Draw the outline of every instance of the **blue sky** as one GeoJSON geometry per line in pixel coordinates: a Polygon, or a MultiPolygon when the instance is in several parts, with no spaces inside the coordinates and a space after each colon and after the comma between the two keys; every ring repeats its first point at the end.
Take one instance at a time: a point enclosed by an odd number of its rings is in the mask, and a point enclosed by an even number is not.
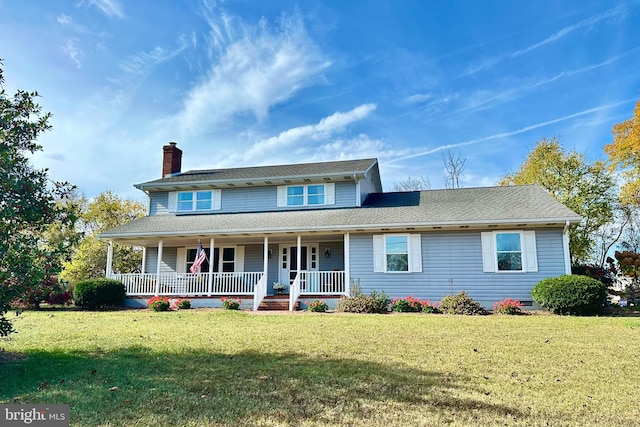
{"type": "Polygon", "coordinates": [[[89,198],[109,189],[125,197],[144,198],[131,185],[161,177],[161,145],[174,140],[183,151],[183,170],[378,157],[385,189],[408,177],[427,176],[433,188],[444,188],[442,154],[448,150],[467,158],[461,184],[466,187],[492,185],[506,173],[517,169],[537,140],[558,135],[565,147],[584,153],[590,159],[604,158],[602,147],[611,141],[611,125],[629,118],[640,95],[640,5],[638,1],[487,0],[443,1],[246,0],[154,1],[92,0],[56,1],[42,0],[20,1],[0,0],[0,58],[4,58],[5,90],[38,90],[43,108],[53,113],[52,130],[39,139],[45,150],[32,158],[36,167],[47,167],[53,179],[71,181],[89,198]]]}

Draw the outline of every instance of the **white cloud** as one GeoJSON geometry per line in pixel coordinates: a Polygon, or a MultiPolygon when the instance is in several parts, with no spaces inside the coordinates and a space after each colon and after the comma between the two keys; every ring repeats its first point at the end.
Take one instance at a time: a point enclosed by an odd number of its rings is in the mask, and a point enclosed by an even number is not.
{"type": "Polygon", "coordinates": [[[532,44],[524,48],[508,53],[485,59],[479,64],[473,66],[458,77],[468,76],[492,67],[499,62],[507,58],[515,58],[547,45],[555,42],[563,38],[580,29],[589,29],[601,21],[611,18],[620,17],[626,15],[626,10],[621,6],[619,6],[600,13],[581,21],[563,28],[542,40],[532,44]]]}
{"type": "Polygon", "coordinates": [[[620,6],[608,10],[572,25],[563,28],[543,40],[533,44],[523,49],[511,53],[510,56],[515,57],[519,56],[556,41],[579,29],[592,27],[595,24],[605,19],[619,16],[625,13],[624,9],[620,6]]]}
{"type": "Polygon", "coordinates": [[[322,72],[330,65],[307,35],[300,17],[283,16],[277,28],[272,30],[264,19],[255,27],[249,27],[224,15],[209,19],[211,29],[208,40],[212,65],[205,78],[188,93],[182,111],[175,119],[176,125],[182,129],[183,137],[205,133],[216,124],[240,113],[251,112],[260,120],[265,118],[270,107],[288,99],[301,88],[319,80],[322,72]]]}
{"type": "Polygon", "coordinates": [[[176,49],[170,50],[157,46],[149,52],[140,52],[131,56],[118,64],[120,69],[126,73],[133,75],[140,76],[145,74],[151,69],[158,65],[175,57],[187,48],[188,44],[184,37],[179,37],[179,45],[176,49]]]}
{"type": "MultiPolygon", "coordinates": [[[[319,123],[292,128],[282,132],[275,136],[261,139],[256,142],[247,149],[227,157],[221,164],[227,165],[250,164],[260,164],[269,156],[280,158],[289,156],[293,150],[318,150],[317,142],[329,140],[333,135],[344,131],[352,123],[365,119],[376,108],[376,104],[363,104],[347,112],[337,112],[321,119],[319,123]]],[[[308,159],[308,153],[303,158],[308,159]]]]}
{"type": "Polygon", "coordinates": [[[415,94],[407,97],[402,100],[403,105],[404,104],[420,104],[430,100],[433,99],[433,95],[429,93],[425,93],[427,94],[415,94]]]}
{"type": "Polygon", "coordinates": [[[87,4],[95,6],[105,14],[110,17],[124,18],[124,14],[121,4],[116,0],[82,0],[75,4],[78,7],[87,4]]]}
{"type": "Polygon", "coordinates": [[[83,52],[75,45],[76,40],[69,39],[66,43],[62,48],[63,52],[75,63],[78,69],[81,69],[82,64],[80,60],[81,56],[83,56],[83,52]]]}
{"type": "Polygon", "coordinates": [[[594,113],[630,102],[638,101],[634,98],[621,101],[596,107],[561,117],[523,127],[512,131],[504,132],[484,137],[462,142],[439,146],[428,150],[401,156],[388,161],[388,163],[395,163],[404,160],[429,155],[446,150],[463,146],[473,145],[482,142],[499,139],[524,133],[536,129],[575,118],[594,113]]]}

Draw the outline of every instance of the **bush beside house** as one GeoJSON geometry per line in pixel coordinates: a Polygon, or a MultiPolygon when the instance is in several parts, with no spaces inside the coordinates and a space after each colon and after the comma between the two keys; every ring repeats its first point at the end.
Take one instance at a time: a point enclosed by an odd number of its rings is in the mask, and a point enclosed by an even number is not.
{"type": "Polygon", "coordinates": [[[583,315],[594,315],[603,312],[607,297],[607,290],[605,285],[601,282],[595,279],[584,276],[576,275],[564,275],[559,277],[545,279],[541,281],[532,289],[532,298],[545,309],[556,314],[583,315]]]}
{"type": "Polygon", "coordinates": [[[126,295],[125,287],[120,281],[104,278],[91,279],[78,282],[75,286],[73,292],[74,300],[76,307],[83,309],[92,310],[109,307],[119,307],[123,305],[126,295]]]}

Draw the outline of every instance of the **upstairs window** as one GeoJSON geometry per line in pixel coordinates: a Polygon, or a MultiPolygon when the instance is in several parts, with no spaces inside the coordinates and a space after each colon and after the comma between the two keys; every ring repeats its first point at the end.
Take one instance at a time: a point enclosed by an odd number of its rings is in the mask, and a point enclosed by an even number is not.
{"type": "Polygon", "coordinates": [[[221,195],[221,190],[202,190],[198,191],[174,192],[169,194],[169,201],[170,211],[182,213],[208,211],[220,209],[221,195]]]}
{"type": "Polygon", "coordinates": [[[300,185],[280,186],[277,190],[277,207],[292,207],[315,206],[330,205],[335,204],[335,186],[332,182],[325,184],[314,184],[300,185]]]}

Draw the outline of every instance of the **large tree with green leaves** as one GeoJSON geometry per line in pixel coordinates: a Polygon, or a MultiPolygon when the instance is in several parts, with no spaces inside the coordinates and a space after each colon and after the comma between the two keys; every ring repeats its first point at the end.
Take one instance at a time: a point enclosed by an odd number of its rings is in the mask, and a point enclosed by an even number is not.
{"type": "Polygon", "coordinates": [[[535,148],[531,151],[518,171],[504,176],[499,184],[506,185],[537,184],[546,190],[556,199],[583,217],[580,224],[572,225],[570,229],[570,240],[571,262],[575,264],[589,260],[594,246],[594,233],[612,220],[613,212],[617,198],[615,183],[608,171],[605,163],[601,161],[588,162],[583,155],[573,150],[568,151],[563,148],[556,137],[549,139],[545,138],[537,142],[535,148]]]}
{"type": "Polygon", "coordinates": [[[43,233],[51,224],[72,224],[74,219],[68,210],[58,205],[56,201],[64,198],[72,189],[71,184],[54,182],[49,179],[47,170],[37,170],[30,164],[29,155],[43,149],[36,141],[41,133],[50,129],[48,113],[42,113],[41,108],[35,101],[38,93],[19,90],[11,97],[4,89],[3,67],[0,61],[0,336],[7,336],[14,331],[11,321],[5,316],[10,308],[10,303],[26,294],[31,288],[52,285],[60,268],[60,257],[65,248],[45,244],[43,233]]]}
{"type": "MultiPolygon", "coordinates": [[[[107,242],[100,240],[97,235],[107,230],[118,226],[145,215],[146,211],[143,205],[139,202],[121,198],[111,192],[107,191],[102,193],[89,203],[83,210],[80,216],[81,228],[85,234],[71,260],[64,263],[64,269],[61,275],[62,278],[72,283],[91,278],[104,277],[106,268],[107,248],[107,242]]],[[[123,273],[140,272],[142,252],[130,246],[114,243],[113,270],[123,273]]]]}
{"type": "Polygon", "coordinates": [[[640,101],[638,101],[635,107],[634,116],[623,122],[614,125],[612,131],[614,138],[612,143],[604,147],[605,152],[609,155],[610,167],[612,171],[622,171],[627,181],[622,187],[621,196],[622,201],[627,204],[640,205],[640,101]]]}

